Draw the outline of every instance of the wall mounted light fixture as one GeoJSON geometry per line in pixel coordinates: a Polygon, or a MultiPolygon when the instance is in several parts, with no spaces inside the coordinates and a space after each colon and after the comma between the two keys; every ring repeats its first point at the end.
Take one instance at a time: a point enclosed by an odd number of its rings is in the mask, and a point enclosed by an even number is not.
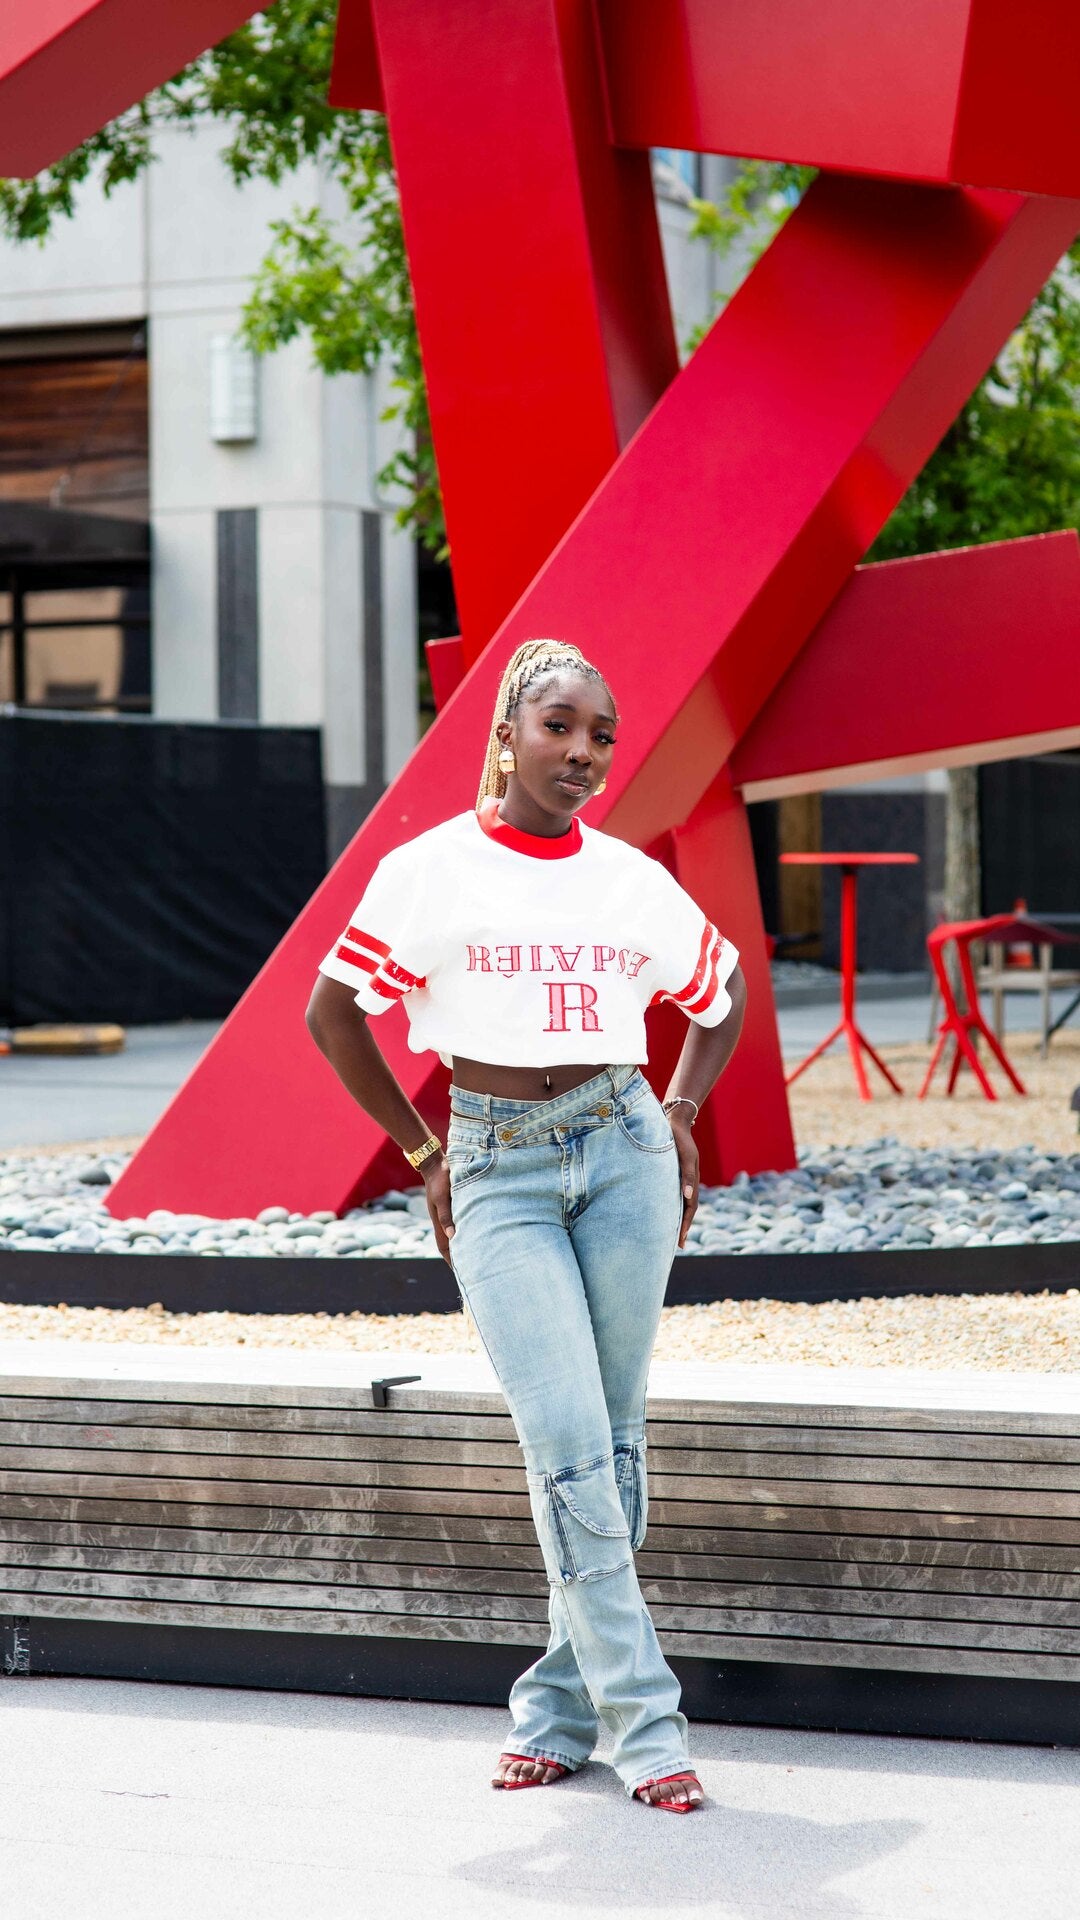
{"type": "Polygon", "coordinates": [[[258,437],[258,387],[255,355],[231,334],[215,332],[210,341],[210,436],[213,441],[224,444],[251,443],[258,437]]]}

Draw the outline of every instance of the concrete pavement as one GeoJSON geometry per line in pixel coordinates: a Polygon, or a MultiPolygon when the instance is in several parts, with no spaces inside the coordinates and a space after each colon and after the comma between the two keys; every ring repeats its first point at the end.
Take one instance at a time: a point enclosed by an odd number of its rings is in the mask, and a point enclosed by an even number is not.
{"type": "MultiPolygon", "coordinates": [[[[0,1149],[145,1135],[195,1064],[217,1028],[214,1022],[191,1021],[173,1025],[129,1028],[125,1050],[115,1055],[48,1059],[14,1055],[0,1057],[0,1149]]],[[[926,1041],[930,1003],[924,976],[878,976],[860,979],[860,1018],[871,1043],[926,1041]]],[[[828,1033],[838,1017],[838,983],[820,979],[801,989],[782,988],[777,998],[784,1058],[797,1061],[828,1033]]],[[[1007,1031],[1032,1030],[1037,1024],[1036,997],[1017,993],[1007,1000],[1007,1031]]],[[[1063,992],[1054,997],[1055,1014],[1063,1010],[1071,996],[1063,992]]]]}
{"type": "Polygon", "coordinates": [[[499,1920],[536,1913],[546,1920],[658,1920],[702,1912],[714,1920],[1075,1920],[1080,1869],[1080,1752],[695,1725],[692,1745],[711,1804],[688,1818],[654,1813],[627,1800],[609,1767],[597,1763],[552,1789],[497,1794],[486,1783],[507,1726],[503,1713],[485,1709],[135,1682],[0,1677],[0,1911],[10,1920],[284,1920],[499,1920]]]}
{"type": "Polygon", "coordinates": [[[217,1022],[190,1021],[167,1025],[128,1028],[124,1048],[115,1054],[47,1058],[15,1054],[0,1056],[0,1147],[61,1145],[89,1140],[144,1135],[155,1122],[216,1032],[217,1022]]]}

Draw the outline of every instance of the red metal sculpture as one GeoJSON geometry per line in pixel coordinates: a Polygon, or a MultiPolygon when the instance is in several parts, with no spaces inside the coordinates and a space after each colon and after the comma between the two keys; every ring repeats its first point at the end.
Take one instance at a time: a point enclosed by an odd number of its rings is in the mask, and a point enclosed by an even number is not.
{"type": "MultiPolygon", "coordinates": [[[[962,701],[947,671],[930,701],[911,666],[924,638],[888,616],[891,569],[854,568],[1080,226],[1066,51],[1080,34],[1070,0],[1043,0],[1024,49],[998,30],[1001,0],[915,0],[903,9],[870,9],[858,1],[638,0],[342,0],[334,100],[344,107],[384,107],[389,116],[463,624],[463,677],[419,747],[255,981],[109,1197],[117,1215],[163,1206],[233,1214],[279,1199],[294,1207],[339,1206],[401,1179],[401,1157],[347,1097],[310,1043],[301,1017],[316,963],[349,915],[376,860],[395,843],[470,804],[500,669],[521,638],[549,632],[578,641],[612,678],[624,716],[617,771],[589,819],[659,853],[740,947],[751,986],[748,1034],[699,1125],[705,1178],[791,1163],[793,1152],[743,793],[819,784],[830,769],[964,760],[989,740],[1080,738],[1080,690],[1039,678],[1018,727],[1012,665],[1034,575],[1057,634],[1076,630],[1075,540],[1004,547],[970,578],[995,600],[962,701]],[[678,371],[645,151],[652,143],[820,161],[828,167],[686,366],[678,371]],[[818,688],[839,683],[870,692],[835,705],[818,688]]],[[[84,134],[91,86],[66,40],[122,36],[129,99],[236,17],[223,0],[172,0],[167,47],[158,15],[127,0],[20,2],[0,32],[0,171],[36,167],[84,134]]],[[[904,587],[932,612],[939,644],[969,647],[966,606],[936,561],[905,563],[904,587]]],[[[445,1073],[406,1051],[403,1018],[391,1012],[380,1034],[403,1085],[433,1124],[445,1114],[445,1073]]],[[[653,1030],[651,1073],[664,1071],[675,1028],[653,1030]]],[[[100,119],[118,106],[115,67],[94,97],[100,119]]]]}

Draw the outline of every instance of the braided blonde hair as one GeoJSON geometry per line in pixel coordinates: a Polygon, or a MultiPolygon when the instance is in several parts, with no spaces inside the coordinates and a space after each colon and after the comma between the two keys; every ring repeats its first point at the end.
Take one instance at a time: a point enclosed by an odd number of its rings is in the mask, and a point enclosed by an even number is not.
{"type": "Polygon", "coordinates": [[[545,672],[562,668],[602,680],[599,670],[587,661],[576,644],[550,639],[539,639],[526,642],[517,648],[506,667],[497,694],[488,746],[476,803],[477,812],[487,797],[504,797],[507,789],[507,774],[498,766],[498,756],[502,749],[496,730],[499,723],[512,717],[528,685],[545,672]]]}

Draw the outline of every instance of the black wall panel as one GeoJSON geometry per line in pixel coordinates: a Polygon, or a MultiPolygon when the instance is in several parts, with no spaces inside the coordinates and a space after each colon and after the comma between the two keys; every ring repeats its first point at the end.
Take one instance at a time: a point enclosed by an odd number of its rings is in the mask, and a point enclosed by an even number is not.
{"type": "Polygon", "coordinates": [[[325,874],[325,849],[320,741],[318,731],[237,724],[166,723],[146,718],[21,713],[0,716],[0,1021],[22,1024],[51,1020],[116,1020],[130,1024],[224,1016],[236,1001],[325,874]]]}
{"type": "MultiPolygon", "coordinates": [[[[988,764],[979,770],[979,788],[983,913],[1010,912],[1017,898],[1024,898],[1031,912],[1080,913],[1080,753],[1069,752],[988,764]]],[[[1060,964],[1073,964],[1071,958],[1063,958],[1060,964]]]]}
{"type": "MultiPolygon", "coordinates": [[[[827,792],[822,797],[822,847],[828,851],[911,852],[919,856],[920,865],[863,870],[858,881],[858,969],[887,972],[915,971],[927,967],[928,892],[937,883],[935,870],[938,848],[933,829],[935,809],[943,807],[943,796],[919,791],[877,792],[855,789],[827,792]]],[[[824,868],[822,961],[829,966],[839,966],[840,928],[840,882],[837,868],[824,868]]]]}

